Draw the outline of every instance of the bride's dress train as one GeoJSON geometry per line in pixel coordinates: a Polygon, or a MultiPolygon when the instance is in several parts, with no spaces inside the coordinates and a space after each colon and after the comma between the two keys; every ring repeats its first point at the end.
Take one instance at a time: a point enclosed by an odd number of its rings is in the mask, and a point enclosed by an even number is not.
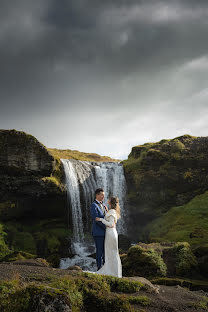
{"type": "Polygon", "coordinates": [[[110,275],[122,278],[122,266],[119,254],[118,247],[118,234],[115,226],[112,228],[108,226],[112,226],[114,222],[117,223],[117,217],[115,209],[111,209],[105,214],[105,219],[101,219],[102,223],[106,224],[105,243],[105,262],[103,266],[97,271],[96,272],[86,271],[82,271],[85,272],[93,273],[97,274],[110,275]]]}

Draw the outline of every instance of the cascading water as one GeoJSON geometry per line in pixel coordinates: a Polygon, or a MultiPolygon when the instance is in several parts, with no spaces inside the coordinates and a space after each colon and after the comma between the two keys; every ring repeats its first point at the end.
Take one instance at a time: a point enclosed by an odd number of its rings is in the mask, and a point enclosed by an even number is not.
{"type": "Polygon", "coordinates": [[[114,162],[91,162],[75,160],[61,159],[64,167],[67,192],[68,206],[72,220],[73,231],[72,246],[72,252],[76,255],[72,258],[62,258],[60,264],[60,268],[66,268],[75,264],[79,265],[84,269],[90,269],[95,268],[95,260],[87,255],[95,251],[94,242],[91,237],[91,242],[86,240],[84,233],[88,233],[91,235],[91,225],[90,206],[94,198],[94,193],[97,188],[101,187],[104,189],[105,195],[104,201],[107,205],[107,201],[110,196],[118,196],[121,210],[121,218],[118,220],[117,227],[118,234],[125,234],[126,230],[125,223],[126,212],[125,207],[126,183],[122,164],[114,162]]]}

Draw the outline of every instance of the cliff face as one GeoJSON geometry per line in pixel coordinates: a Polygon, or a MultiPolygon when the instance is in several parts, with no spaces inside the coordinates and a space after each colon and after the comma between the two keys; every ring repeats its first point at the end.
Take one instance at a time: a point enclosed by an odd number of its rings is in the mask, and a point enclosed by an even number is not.
{"type": "Polygon", "coordinates": [[[21,131],[11,130],[0,130],[0,173],[11,175],[31,175],[31,174],[43,176],[47,176],[51,174],[53,169],[55,165],[55,161],[52,155],[48,151],[46,147],[42,144],[34,137],[21,131]]]}
{"type": "Polygon", "coordinates": [[[131,235],[136,239],[142,239],[140,235],[147,224],[151,221],[161,216],[172,207],[184,205],[197,195],[204,193],[208,188],[208,137],[195,137],[188,135],[184,135],[170,140],[162,140],[159,142],[146,144],[133,147],[131,152],[127,160],[123,162],[128,189],[128,198],[130,222],[131,235]]]}
{"type": "Polygon", "coordinates": [[[113,161],[109,157],[75,151],[52,149],[46,147],[33,136],[22,131],[18,131],[14,130],[0,130],[0,237],[0,261],[6,255],[11,252],[22,251],[28,252],[46,258],[54,264],[58,265],[60,257],[65,257],[69,256],[69,237],[73,234],[70,228],[71,222],[67,209],[67,192],[65,182],[65,177],[63,165],[60,158],[72,158],[86,160],[113,161]]]}
{"type": "Polygon", "coordinates": [[[31,135],[21,131],[11,130],[0,130],[0,182],[1,186],[0,191],[0,216],[1,220],[7,220],[14,217],[17,219],[28,217],[36,217],[41,218],[45,216],[49,217],[51,216],[56,217],[64,214],[65,208],[65,191],[63,183],[63,169],[60,160],[54,158],[43,144],[31,135]],[[57,209],[57,204],[59,208],[57,209]]]}
{"type": "Polygon", "coordinates": [[[0,231],[2,235],[2,240],[0,240],[0,259],[11,252],[15,251],[24,251],[46,258],[56,265],[58,265],[60,256],[68,256],[68,244],[64,239],[70,235],[70,231],[67,227],[68,222],[67,217],[66,192],[64,181],[64,170],[61,162],[59,158],[52,155],[43,144],[39,142],[36,138],[22,131],[10,130],[0,130],[0,231]]]}

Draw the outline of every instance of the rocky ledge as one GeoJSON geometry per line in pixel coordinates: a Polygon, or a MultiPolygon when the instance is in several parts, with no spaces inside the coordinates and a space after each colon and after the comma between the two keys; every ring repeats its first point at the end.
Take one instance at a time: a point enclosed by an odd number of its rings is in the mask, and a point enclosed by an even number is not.
{"type": "Polygon", "coordinates": [[[201,311],[206,311],[208,306],[208,293],[201,290],[195,291],[191,291],[186,287],[182,287],[178,285],[173,286],[159,285],[153,284],[145,278],[139,277],[130,278],[132,277],[119,278],[89,273],[85,273],[80,270],[65,270],[52,268],[43,263],[40,260],[33,263],[6,263],[0,263],[0,302],[0,309],[5,312],[36,311],[61,311],[65,312],[74,311],[88,311],[93,312],[102,311],[127,312],[131,311],[156,312],[166,312],[185,311],[190,312],[201,311]]]}

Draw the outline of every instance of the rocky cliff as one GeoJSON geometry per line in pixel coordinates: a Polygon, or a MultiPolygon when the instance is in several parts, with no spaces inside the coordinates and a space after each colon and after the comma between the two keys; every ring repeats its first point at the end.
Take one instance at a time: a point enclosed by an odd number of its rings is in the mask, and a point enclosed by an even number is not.
{"type": "Polygon", "coordinates": [[[47,148],[34,137],[22,131],[18,131],[14,130],[0,130],[0,230],[1,234],[0,247],[0,258],[11,252],[18,251],[24,251],[44,257],[53,257],[64,256],[68,246],[64,240],[66,236],[69,236],[71,230],[67,228],[66,190],[64,183],[64,173],[61,161],[58,157],[54,157],[47,149],[47,148]]]}
{"type": "MultiPolygon", "coordinates": [[[[162,140],[158,142],[145,144],[133,147],[131,152],[127,160],[123,161],[128,188],[128,199],[130,222],[129,227],[131,236],[136,240],[149,239],[148,235],[148,231],[145,231],[145,236],[141,234],[149,222],[154,220],[162,216],[169,211],[171,207],[178,206],[183,206],[196,196],[205,192],[208,188],[208,137],[196,137],[188,135],[184,135],[170,140],[162,140]]],[[[193,225],[189,233],[196,231],[193,225]]],[[[171,218],[167,226],[171,227],[171,218]]],[[[176,239],[176,237],[169,237],[170,241],[172,238],[176,239]]],[[[162,229],[161,227],[160,238],[162,234],[162,229]]],[[[186,208],[185,213],[189,213],[186,208]]],[[[206,217],[208,221],[208,215],[206,217]]]]}
{"type": "Polygon", "coordinates": [[[0,130],[0,182],[1,186],[0,191],[0,216],[1,220],[8,220],[15,217],[16,219],[30,217],[36,217],[40,218],[64,215],[65,211],[65,196],[66,191],[62,183],[64,179],[62,165],[58,158],[54,158],[44,145],[39,142],[36,138],[22,131],[10,130],[0,130]],[[56,209],[58,205],[59,209],[56,209]]]}
{"type": "Polygon", "coordinates": [[[64,168],[60,158],[71,158],[92,161],[115,161],[109,157],[69,150],[59,150],[46,147],[33,136],[22,131],[1,129],[0,132],[0,259],[4,259],[8,255],[20,257],[22,251],[45,258],[56,266],[59,264],[59,258],[69,256],[70,235],[72,236],[70,215],[68,213],[64,168]]]}

